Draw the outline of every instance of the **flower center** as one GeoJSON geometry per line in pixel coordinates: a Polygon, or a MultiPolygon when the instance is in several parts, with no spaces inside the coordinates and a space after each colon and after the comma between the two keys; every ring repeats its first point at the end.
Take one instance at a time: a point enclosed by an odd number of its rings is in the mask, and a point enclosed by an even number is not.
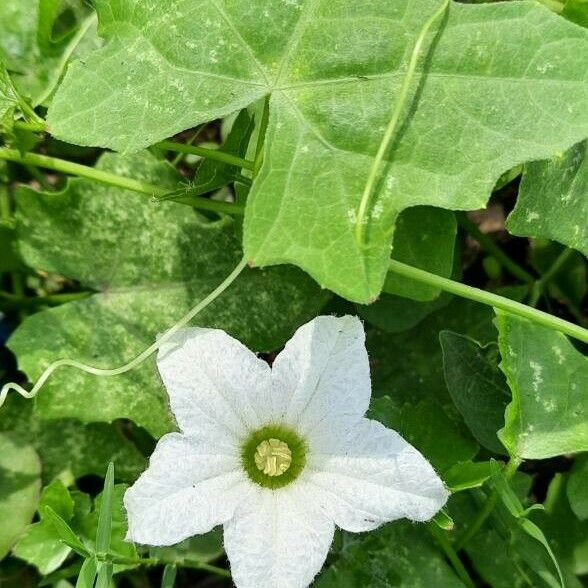
{"type": "Polygon", "coordinates": [[[263,487],[274,490],[286,486],[295,480],[303,470],[306,464],[307,444],[295,431],[281,424],[269,424],[252,432],[243,441],[241,448],[241,460],[242,466],[250,480],[263,487]]]}
{"type": "Polygon", "coordinates": [[[264,440],[257,446],[254,458],[257,468],[265,474],[271,476],[280,476],[288,470],[292,461],[292,454],[287,444],[279,439],[271,438],[268,440],[264,440]]]}

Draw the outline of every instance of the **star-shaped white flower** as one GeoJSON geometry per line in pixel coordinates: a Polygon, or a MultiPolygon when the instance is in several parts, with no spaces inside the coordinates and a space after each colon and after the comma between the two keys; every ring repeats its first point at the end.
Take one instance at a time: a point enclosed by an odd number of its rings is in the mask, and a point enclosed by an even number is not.
{"type": "Polygon", "coordinates": [[[182,330],[160,348],[158,367],[169,395],[171,408],[182,432],[162,436],[144,473],[125,495],[130,540],[146,545],[170,545],[223,524],[225,545],[235,584],[240,588],[301,588],[308,585],[323,565],[337,526],[351,532],[371,531],[384,523],[405,517],[417,521],[429,520],[445,503],[449,492],[426,459],[394,431],[364,417],[372,394],[363,326],[356,317],[320,316],[300,328],[275,360],[272,368],[239,342],[220,330],[198,328],[182,330]]]}

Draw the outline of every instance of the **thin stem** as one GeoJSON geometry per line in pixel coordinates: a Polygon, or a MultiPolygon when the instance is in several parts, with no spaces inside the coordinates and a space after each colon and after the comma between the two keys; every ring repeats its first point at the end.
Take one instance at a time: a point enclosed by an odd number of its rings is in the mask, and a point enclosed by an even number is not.
{"type": "MultiPolygon", "coordinates": [[[[456,550],[459,551],[475,536],[484,524],[494,509],[499,498],[498,493],[494,488],[483,507],[479,512],[477,516],[461,538],[456,544],[456,550]]],[[[513,477],[521,463],[520,459],[511,458],[504,470],[504,478],[508,481],[513,477]]]]}
{"type": "Polygon", "coordinates": [[[574,254],[574,249],[566,248],[556,259],[540,279],[535,282],[529,302],[530,306],[535,307],[542,295],[545,288],[548,284],[561,270],[570,257],[574,254]]]}
{"type": "MultiPolygon", "coordinates": [[[[118,175],[91,167],[52,157],[34,153],[29,153],[22,155],[18,151],[0,147],[0,159],[11,161],[27,165],[37,166],[67,174],[82,177],[119,188],[125,189],[153,197],[160,196],[170,193],[170,189],[134,179],[118,175]]],[[[229,214],[243,214],[243,207],[227,202],[212,200],[195,196],[185,197],[179,196],[172,199],[176,202],[189,204],[196,208],[229,214]]]]}
{"type": "Polygon", "coordinates": [[[475,584],[470,576],[456,552],[442,530],[440,529],[434,523],[426,525],[429,531],[436,540],[442,549],[457,575],[463,583],[463,584],[469,588],[475,588],[475,584]]]}
{"type": "Polygon", "coordinates": [[[0,300],[4,300],[17,306],[41,306],[45,305],[52,306],[64,304],[70,302],[84,299],[92,295],[92,292],[87,291],[70,293],[61,293],[38,297],[28,297],[21,294],[13,294],[1,291],[0,292],[0,300]]]}
{"type": "Polygon", "coordinates": [[[60,59],[56,73],[46,89],[37,99],[34,104],[35,107],[41,105],[52,96],[63,77],[67,66],[74,52],[89,30],[97,21],[97,16],[94,12],[82,22],[78,30],[67,46],[60,59]]]}
{"type": "Polygon", "coordinates": [[[195,560],[183,559],[175,561],[171,561],[164,558],[163,559],[147,557],[143,558],[133,558],[114,556],[116,557],[109,557],[108,560],[115,564],[128,565],[138,565],[151,566],[172,564],[174,565],[207,571],[221,577],[231,578],[230,572],[224,568],[223,568],[195,560]]]}
{"type": "MultiPolygon", "coordinates": [[[[204,129],[206,125],[202,124],[192,135],[188,141],[184,144],[192,145],[196,140],[204,129]]],[[[172,164],[175,168],[181,163],[187,154],[185,153],[177,153],[176,157],[172,160],[172,164]]]]}
{"type": "Polygon", "coordinates": [[[230,274],[226,277],[224,281],[207,296],[192,308],[150,346],[130,361],[116,368],[99,368],[87,365],[71,359],[63,359],[55,361],[46,368],[30,391],[25,389],[17,383],[11,382],[4,385],[0,391],[0,407],[2,406],[10,390],[14,390],[26,398],[34,398],[53,372],[61,367],[73,367],[87,373],[98,376],[107,377],[116,376],[130,371],[144,362],[180,329],[186,325],[198,314],[221,295],[235,280],[246,267],[246,261],[244,257],[230,274]]]}
{"type": "Polygon", "coordinates": [[[162,141],[153,145],[158,148],[179,153],[197,155],[206,158],[219,161],[237,167],[252,170],[254,164],[250,161],[229,153],[214,149],[210,149],[192,145],[170,141],[162,141]]]}
{"type": "Polygon", "coordinates": [[[364,226],[373,193],[380,175],[382,163],[396,131],[407,100],[410,88],[418,63],[424,41],[431,27],[445,12],[449,6],[451,0],[444,0],[439,7],[424,24],[415,42],[406,72],[396,99],[391,117],[387,126],[370,170],[362,195],[359,207],[357,211],[355,229],[356,240],[360,246],[364,246],[364,226]]]}
{"type": "Polygon", "coordinates": [[[394,260],[389,261],[389,271],[396,274],[430,285],[453,294],[503,310],[530,320],[538,324],[561,332],[584,342],[588,343],[588,330],[580,326],[513,300],[439,276],[394,260]]]}
{"type": "Polygon", "coordinates": [[[481,232],[479,228],[474,222],[469,219],[465,213],[461,213],[457,215],[458,223],[479,243],[483,250],[489,253],[514,277],[525,283],[534,283],[534,277],[527,271],[514,261],[487,235],[481,232]]]}

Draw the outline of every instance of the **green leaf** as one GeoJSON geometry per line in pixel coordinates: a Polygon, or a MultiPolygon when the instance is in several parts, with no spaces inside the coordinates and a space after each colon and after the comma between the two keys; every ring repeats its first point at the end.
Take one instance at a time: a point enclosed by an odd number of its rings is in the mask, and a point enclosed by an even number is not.
{"type": "Polygon", "coordinates": [[[431,399],[422,400],[416,405],[405,404],[399,411],[389,397],[374,399],[370,408],[370,417],[379,420],[388,427],[398,431],[406,440],[417,448],[431,463],[436,470],[442,474],[453,465],[473,458],[479,449],[472,439],[462,435],[455,423],[449,418],[441,406],[431,399]]]}
{"type": "Polygon", "coordinates": [[[23,533],[33,517],[39,497],[40,487],[40,464],[38,456],[32,447],[14,440],[8,435],[0,434],[0,561],[5,556],[23,533]]]}
{"type": "Polygon", "coordinates": [[[47,421],[37,418],[33,413],[33,403],[15,394],[11,394],[1,410],[0,432],[9,432],[12,437],[22,442],[30,443],[36,450],[41,460],[43,480],[47,483],[58,476],[68,479],[75,479],[90,474],[103,476],[110,461],[115,462],[118,479],[126,481],[134,481],[145,468],[146,460],[134,445],[122,433],[121,422],[111,425],[103,423],[93,423],[85,425],[75,419],[58,419],[47,421]]]}
{"type": "Polygon", "coordinates": [[[515,208],[509,216],[507,222],[507,229],[515,235],[549,239],[554,240],[576,249],[588,257],[588,227],[585,221],[588,216],[588,200],[586,196],[588,189],[588,159],[587,155],[588,141],[583,141],[562,154],[556,155],[549,160],[534,162],[526,165],[515,208]]]}
{"type": "Polygon", "coordinates": [[[112,562],[105,562],[100,564],[98,571],[95,588],[108,588],[110,587],[113,574],[113,566],[112,562]]]}
{"type": "Polygon", "coordinates": [[[443,476],[445,482],[452,493],[456,493],[462,491],[482,486],[486,480],[490,477],[490,461],[477,462],[466,461],[455,464],[446,471],[443,476]]]}
{"type": "Polygon", "coordinates": [[[424,526],[416,526],[406,522],[398,522],[362,536],[343,534],[350,544],[315,583],[316,588],[442,588],[463,588],[463,584],[459,581],[430,538],[424,526]]]}
{"type": "Polygon", "coordinates": [[[41,512],[44,518],[53,525],[61,540],[73,550],[83,557],[89,556],[89,552],[84,544],[80,540],[65,520],[50,507],[52,506],[44,506],[41,512]]]}
{"type": "Polygon", "coordinates": [[[587,0],[567,0],[564,5],[564,7],[560,14],[569,20],[578,24],[584,27],[588,27],[588,4],[587,0]]]}
{"type": "Polygon", "coordinates": [[[169,564],[165,566],[162,576],[161,588],[173,588],[175,583],[176,575],[177,571],[175,566],[169,564]]]}
{"type": "Polygon", "coordinates": [[[160,3],[156,12],[146,0],[137,0],[130,11],[122,0],[100,0],[97,4],[105,47],[70,68],[47,118],[52,132],[59,138],[76,144],[106,146],[126,152],[137,150],[184,129],[228,114],[270,94],[270,111],[264,165],[250,193],[244,227],[245,252],[249,261],[259,266],[293,262],[307,271],[322,285],[355,302],[368,303],[380,293],[386,275],[392,226],[401,210],[421,204],[456,209],[483,208],[499,175],[522,162],[546,157],[585,138],[588,128],[583,71],[588,49],[588,33],[533,2],[471,5],[452,3],[447,18],[428,37],[418,67],[420,74],[412,87],[396,141],[385,162],[385,177],[369,211],[368,248],[358,246],[354,233],[357,208],[404,74],[409,54],[426,20],[440,7],[440,0],[380,0],[354,4],[308,0],[280,4],[267,11],[262,1],[203,5],[199,0],[160,3]]]}
{"type": "MultiPolygon", "coordinates": [[[[392,258],[396,260],[443,277],[451,277],[454,260],[455,240],[457,233],[457,224],[454,213],[445,210],[431,207],[421,206],[404,210],[398,217],[393,241],[392,258]]],[[[384,292],[420,301],[429,301],[435,299],[441,294],[441,290],[397,275],[388,274],[383,288],[384,292]]]]}
{"type": "Polygon", "coordinates": [[[75,588],[93,588],[96,576],[97,568],[96,562],[94,558],[89,558],[84,560],[83,564],[78,577],[75,588]]]}
{"type": "Polygon", "coordinates": [[[585,454],[577,457],[568,479],[567,486],[567,495],[571,509],[579,520],[584,521],[588,520],[588,455],[585,454]]]}
{"type": "Polygon", "coordinates": [[[41,575],[46,575],[58,569],[70,553],[70,547],[62,542],[58,533],[51,520],[46,518],[44,507],[49,506],[65,521],[69,522],[73,516],[74,502],[67,489],[60,480],[55,480],[43,490],[38,509],[41,517],[41,521],[33,524],[28,527],[25,535],[19,540],[14,549],[14,555],[37,567],[41,575]]]}
{"type": "Polygon", "coordinates": [[[465,336],[449,331],[441,331],[440,342],[442,347],[445,379],[450,394],[457,408],[474,436],[480,444],[494,452],[501,454],[505,451],[496,434],[504,424],[504,411],[510,399],[510,393],[504,377],[498,366],[499,354],[496,345],[481,346],[475,341],[465,336]]]}
{"type": "Polygon", "coordinates": [[[588,386],[588,359],[575,349],[565,336],[553,330],[536,325],[527,320],[496,310],[500,350],[502,358],[500,366],[505,374],[512,393],[512,402],[508,405],[505,415],[505,426],[499,433],[499,437],[511,456],[532,459],[542,459],[571,452],[588,450],[588,398],[585,393],[588,386]]]}
{"type": "Polygon", "coordinates": [[[114,466],[111,462],[108,467],[104,482],[104,485],[100,507],[96,537],[96,549],[98,553],[107,553],[110,547],[112,520],[114,481],[114,466]]]}
{"type": "Polygon", "coordinates": [[[19,103],[19,96],[15,89],[11,79],[0,56],[0,130],[12,130],[12,125],[14,113],[19,103]]]}
{"type": "MultiPolygon", "coordinates": [[[[110,546],[108,551],[116,556],[135,559],[138,557],[137,551],[134,544],[125,540],[128,528],[126,512],[123,503],[123,496],[128,486],[124,484],[116,484],[113,489],[110,513],[111,519],[110,546]]],[[[76,527],[81,535],[89,544],[93,544],[97,538],[97,532],[100,524],[99,520],[105,494],[101,493],[96,497],[93,510],[85,515],[79,517],[76,521],[76,527]]],[[[99,551],[98,546],[96,546],[96,551],[99,551]]]]}
{"type": "MultiPolygon", "coordinates": [[[[241,259],[242,253],[233,222],[229,218],[210,223],[188,207],[171,202],[152,203],[148,198],[85,180],[72,180],[63,193],[42,194],[23,187],[17,192],[17,218],[21,252],[28,265],[75,279],[100,292],[82,301],[67,304],[29,317],[12,336],[8,344],[18,357],[19,366],[34,380],[50,362],[67,356],[92,365],[111,367],[124,364],[146,348],[164,331],[221,283],[241,259]]],[[[267,270],[245,270],[227,292],[195,319],[194,324],[222,328],[258,352],[280,348],[299,325],[316,315],[328,296],[297,268],[286,267],[267,270]]],[[[93,377],[73,369],[56,371],[35,401],[36,413],[47,418],[74,417],[86,422],[129,418],[157,437],[174,428],[168,409],[166,396],[152,358],[130,373],[110,378],[93,377]]],[[[99,160],[98,168],[171,187],[176,186],[180,175],[167,163],[145,153],[127,157],[107,153],[99,160]]]]}

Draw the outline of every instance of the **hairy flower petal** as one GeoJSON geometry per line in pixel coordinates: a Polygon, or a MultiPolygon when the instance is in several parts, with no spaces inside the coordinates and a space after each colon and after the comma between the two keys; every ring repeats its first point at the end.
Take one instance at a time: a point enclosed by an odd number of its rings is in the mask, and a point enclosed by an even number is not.
{"type": "Polygon", "coordinates": [[[334,535],[334,524],[317,504],[308,488],[301,481],[293,485],[274,491],[260,488],[248,501],[241,504],[233,519],[224,526],[225,548],[230,561],[232,574],[235,584],[240,588],[303,588],[309,585],[324,563],[334,535]]]}
{"type": "Polygon", "coordinates": [[[157,365],[169,395],[171,408],[182,431],[188,433],[201,430],[203,426],[210,426],[226,430],[237,437],[242,437],[249,430],[265,423],[268,416],[267,402],[262,401],[270,393],[270,367],[241,343],[223,331],[212,329],[192,328],[181,330],[162,346],[158,354],[157,365]]]}
{"type": "Polygon", "coordinates": [[[321,503],[338,526],[348,531],[357,532],[371,530],[386,522],[402,518],[408,518],[415,521],[429,520],[446,502],[448,493],[441,480],[427,460],[397,433],[372,420],[363,419],[346,435],[332,435],[322,450],[316,446],[309,459],[309,482],[322,497],[321,503]]]}
{"type": "Polygon", "coordinates": [[[138,543],[153,545],[170,545],[196,534],[208,532],[215,526],[223,523],[232,517],[238,503],[246,497],[250,486],[240,467],[238,455],[227,446],[220,443],[202,442],[178,433],[171,433],[161,438],[150,460],[149,467],[125,494],[124,502],[128,515],[129,529],[128,538],[138,543]]]}
{"type": "Polygon", "coordinates": [[[326,426],[342,418],[352,417],[361,418],[367,410],[371,393],[369,366],[362,323],[357,317],[347,316],[339,318],[330,316],[319,316],[298,329],[274,362],[272,373],[273,394],[272,399],[274,417],[295,427],[302,436],[317,427],[326,426]]]}

